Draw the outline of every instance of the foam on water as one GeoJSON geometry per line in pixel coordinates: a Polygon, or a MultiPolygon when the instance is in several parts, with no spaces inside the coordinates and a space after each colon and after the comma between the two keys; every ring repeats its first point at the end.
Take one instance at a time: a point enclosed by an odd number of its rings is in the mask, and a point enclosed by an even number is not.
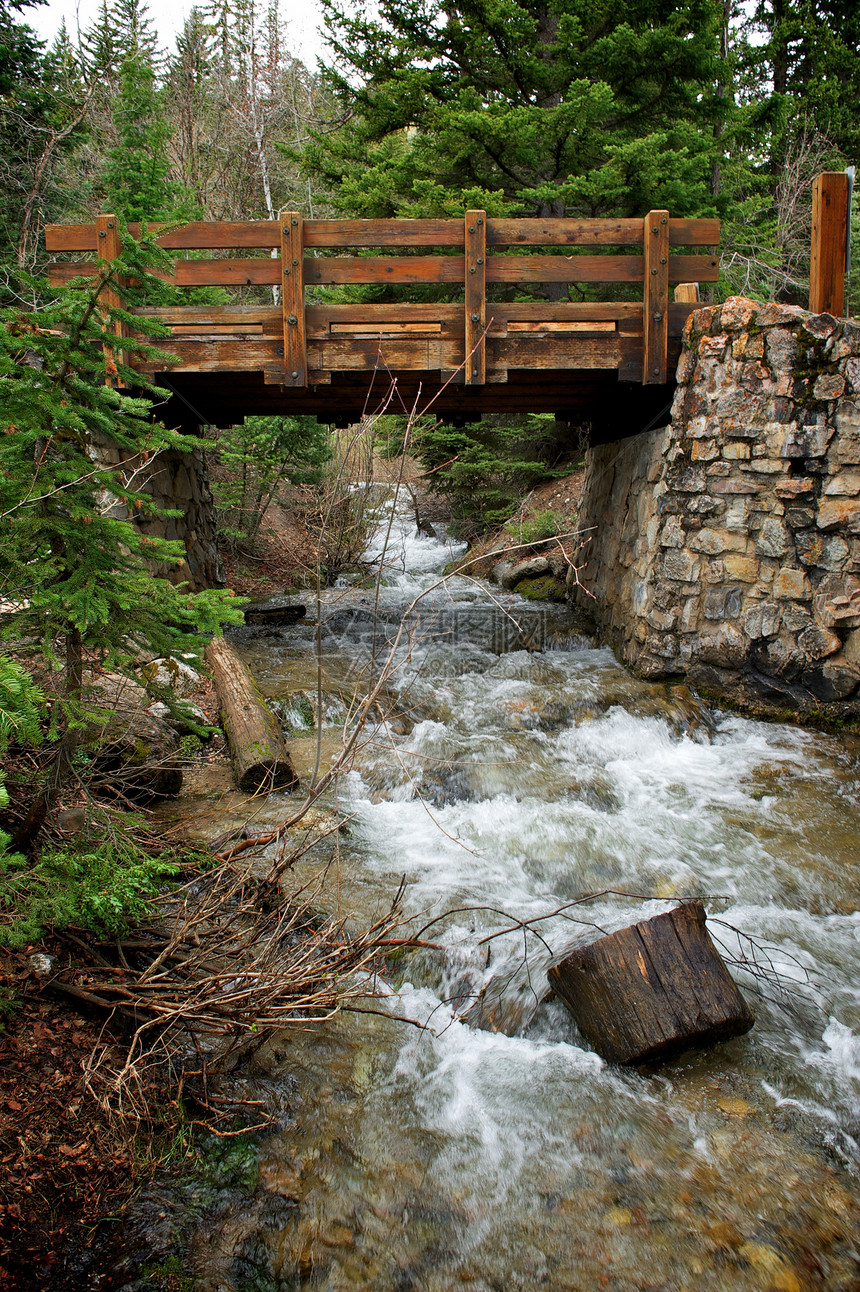
{"type": "MultiPolygon", "coordinates": [[[[312,1286],[329,1289],[534,1289],[635,1292],[646,1286],[739,1292],[804,1286],[803,1253],[823,1248],[833,1286],[857,1273],[832,1217],[854,1214],[833,1164],[857,1170],[860,1115],[860,822],[857,753],[836,739],[706,711],[690,694],[632,679],[565,608],[536,607],[462,578],[438,582],[457,547],[416,533],[410,509],[400,507],[384,550],[386,516],[368,556],[384,567],[385,634],[393,635],[394,613],[425,591],[439,618],[422,618],[399,650],[390,690],[406,717],[397,737],[378,731],[340,787],[340,806],[352,818],[340,852],[344,903],[364,915],[380,910],[405,875],[405,908],[418,927],[449,911],[422,936],[443,948],[407,956],[385,1006],[422,1027],[362,1016],[291,1036],[285,1072],[297,1079],[310,1114],[307,1128],[268,1142],[262,1164],[270,1179],[303,1154],[302,1219],[295,1231],[274,1226],[266,1241],[286,1285],[300,1266],[312,1286]],[[648,1072],[612,1069],[587,1048],[561,1003],[546,999],[546,966],[571,945],[666,909],[677,894],[710,894],[711,928],[725,950],[758,1015],[751,1034],[648,1072]],[[539,938],[515,923],[540,918],[584,894],[621,889],[538,925],[539,938]],[[778,974],[769,985],[748,971],[754,957],[778,974]],[[459,1020],[476,1001],[485,1012],[478,1028],[459,1020]]],[[[366,666],[378,632],[364,608],[343,627],[338,668],[366,666]]],[[[297,1188],[289,1165],[284,1190],[297,1188]]]]}
{"type": "MultiPolygon", "coordinates": [[[[830,1024],[798,1023],[781,999],[759,1006],[760,1023],[749,1048],[753,1072],[771,1068],[792,1089],[808,1109],[840,1107],[846,1119],[860,1113],[857,1085],[858,918],[825,913],[856,886],[858,813],[832,774],[836,742],[798,730],[721,715],[688,731],[672,711],[672,697],[629,679],[606,651],[590,648],[574,636],[574,649],[538,656],[525,652],[459,651],[430,642],[413,653],[398,683],[433,710],[399,746],[397,761],[382,753],[367,759],[348,779],[347,797],[358,824],[362,862],[384,882],[406,874],[408,910],[432,915],[462,904],[485,908],[450,920],[432,934],[451,947],[451,961],[430,996],[426,985],[412,992],[411,1006],[445,1012],[444,995],[464,973],[472,993],[517,963],[510,938],[493,941],[493,965],[483,973],[470,946],[505,923],[500,910],[521,921],[552,910],[580,893],[612,887],[664,898],[676,892],[721,894],[714,912],[747,933],[785,948],[773,956],[784,980],[825,971],[812,990],[812,1012],[833,1003],[837,1011],[830,1024]],[[556,704],[555,720],[545,720],[548,691],[556,704]],[[819,842],[837,847],[823,859],[819,842]]],[[[566,1015],[555,1015],[553,1040],[533,1041],[528,1033],[500,1040],[453,1023],[435,1042],[408,1043],[395,1069],[399,1081],[410,1071],[408,1055],[420,1054],[412,1096],[434,1126],[433,1093],[446,1088],[444,1108],[465,1108],[476,1126],[498,1117],[526,1153],[546,1150],[545,1104],[534,1126],[518,1103],[535,1062],[569,1062],[604,1083],[605,1069],[584,1058],[566,1015]],[[497,1065],[505,1070],[501,1113],[492,1113],[490,1093],[481,1094],[497,1065]],[[471,1074],[485,1073],[476,1093],[471,1074]]],[[[584,917],[609,930],[666,907],[662,905],[601,898],[584,917]]],[[[397,588],[411,591],[413,553],[424,577],[443,560],[430,539],[407,542],[397,588]]],[[[555,950],[586,930],[558,923],[541,927],[555,950]]],[[[548,959],[548,951],[532,947],[531,962],[538,975],[548,959]]],[[[736,935],[722,929],[728,951],[739,951],[736,935]]]]}

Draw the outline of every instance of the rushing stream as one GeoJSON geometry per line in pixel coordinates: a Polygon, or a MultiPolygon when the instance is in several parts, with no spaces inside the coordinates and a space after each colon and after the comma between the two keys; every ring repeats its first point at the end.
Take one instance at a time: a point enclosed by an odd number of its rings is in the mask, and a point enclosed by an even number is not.
{"type": "MultiPolygon", "coordinates": [[[[384,692],[401,716],[363,745],[337,791],[345,825],[322,901],[359,923],[381,912],[405,876],[405,911],[423,924],[448,911],[423,937],[443,948],[405,955],[395,967],[387,1009],[427,1028],[374,1015],[345,1015],[266,1047],[244,1081],[282,1102],[283,1129],[259,1139],[257,1180],[243,1192],[214,1195],[191,1233],[182,1268],[196,1289],[242,1292],[252,1289],[497,1290],[860,1289],[860,910],[860,763],[855,742],[707,710],[686,690],[636,681],[593,641],[567,608],[527,602],[458,576],[438,584],[451,547],[417,533],[405,510],[396,514],[387,549],[385,513],[373,552],[385,572],[376,616],[373,591],[334,591],[323,607],[324,761],[333,751],[352,685],[366,681],[392,639],[402,610],[423,592],[384,692]],[[667,898],[707,893],[711,933],[734,959],[754,951],[729,925],[768,947],[776,985],[734,969],[758,1016],[748,1036],[647,1069],[614,1070],[585,1047],[564,1007],[543,997],[550,954],[668,908],[667,898]],[[547,915],[581,894],[621,890],[537,926],[541,938],[516,931],[485,940],[517,921],[547,915]],[[471,1006],[476,1027],[457,1020],[471,1006]]],[[[301,770],[314,765],[314,627],[277,630],[241,629],[233,637],[267,695],[278,698],[301,770]]],[[[180,1228],[173,1204],[148,1201],[137,1223],[156,1249],[180,1228]]],[[[221,801],[211,834],[243,819],[237,796],[221,801]]],[[[257,813],[256,826],[283,816],[287,799],[274,794],[257,813]]],[[[203,820],[212,803],[202,794],[184,808],[203,820]]],[[[298,868],[303,879],[321,862],[314,852],[298,868]]]]}

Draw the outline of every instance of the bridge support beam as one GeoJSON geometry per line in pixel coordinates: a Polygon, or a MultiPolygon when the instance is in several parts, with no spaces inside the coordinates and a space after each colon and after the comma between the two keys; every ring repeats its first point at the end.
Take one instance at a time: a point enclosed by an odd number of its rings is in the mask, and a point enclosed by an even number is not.
{"type": "Polygon", "coordinates": [[[644,385],[665,384],[667,379],[669,295],[669,214],[667,210],[653,210],[645,217],[643,236],[644,262],[643,319],[643,370],[642,381],[644,385]]]}
{"type": "Polygon", "coordinates": [[[466,211],[465,220],[465,384],[470,385],[484,385],[486,381],[486,255],[487,236],[486,212],[482,210],[466,211]]]}
{"type": "MultiPolygon", "coordinates": [[[[692,685],[755,714],[782,709],[843,721],[860,722],[860,335],[849,321],[734,296],[720,306],[698,309],[679,365],[674,408],[649,431],[590,448],[578,523],[589,539],[579,584],[594,596],[574,591],[626,663],[649,678],[687,678],[692,685]],[[787,391],[775,405],[773,390],[787,391]]],[[[618,431],[639,429],[630,421],[618,431]]]]}
{"type": "Polygon", "coordinates": [[[281,222],[281,247],[282,287],[281,294],[283,317],[284,347],[284,385],[291,387],[305,387],[307,383],[306,329],[305,320],[303,248],[303,219],[300,212],[285,212],[281,222]]]}

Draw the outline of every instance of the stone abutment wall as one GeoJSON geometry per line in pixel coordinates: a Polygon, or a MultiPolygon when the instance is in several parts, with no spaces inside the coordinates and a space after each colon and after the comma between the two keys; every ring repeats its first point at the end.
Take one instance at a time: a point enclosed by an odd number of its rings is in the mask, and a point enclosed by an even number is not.
{"type": "MultiPolygon", "coordinates": [[[[184,545],[185,555],[179,562],[157,567],[155,573],[173,583],[187,583],[194,591],[225,584],[223,565],[217,549],[216,514],[203,453],[197,450],[192,452],[163,452],[146,463],[136,458],[124,464],[124,471],[134,488],[151,495],[159,511],[176,511],[179,515],[134,516],[134,523],[147,536],[178,541],[184,545]]],[[[102,440],[95,448],[100,459],[116,465],[123,455],[112,442],[102,440]]],[[[115,500],[111,511],[121,519],[129,519],[126,507],[115,500]]]]}
{"type": "Polygon", "coordinates": [[[722,306],[697,310],[689,321],[670,427],[590,450],[579,524],[592,529],[582,581],[595,598],[577,595],[621,657],[639,673],[654,678],[685,677],[694,685],[746,707],[823,713],[830,718],[860,717],[860,325],[793,308],[732,298],[722,306]]]}

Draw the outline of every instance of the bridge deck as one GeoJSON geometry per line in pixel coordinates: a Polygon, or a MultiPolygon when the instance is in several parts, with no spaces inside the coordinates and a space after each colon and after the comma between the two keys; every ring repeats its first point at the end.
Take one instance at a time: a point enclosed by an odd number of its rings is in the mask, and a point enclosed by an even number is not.
{"type": "MultiPolygon", "coordinates": [[[[165,248],[184,253],[168,280],[183,288],[206,285],[273,291],[270,305],[181,305],[135,311],[161,319],[170,335],[157,343],[175,358],[172,366],[139,360],[136,365],[171,390],[188,417],[226,426],[251,412],[308,412],[327,420],[354,420],[366,407],[377,408],[397,381],[395,408],[432,405],[437,414],[475,418],[492,411],[546,411],[568,416],[587,416],[624,383],[663,387],[679,352],[682,327],[694,301],[670,302],[670,285],[716,280],[719,221],[674,219],[665,211],[651,211],[643,220],[494,219],[472,210],[462,220],[305,221],[293,211],[277,222],[193,223],[165,232],[158,240],[165,248]],[[330,298],[359,283],[392,289],[388,295],[438,294],[449,300],[344,303],[330,298]],[[612,284],[606,296],[640,296],[635,300],[547,300],[534,297],[568,295],[571,285],[582,296],[594,295],[594,284],[612,284]],[[186,257],[207,250],[219,253],[208,259],[186,257]]],[[[96,253],[97,260],[54,262],[49,273],[55,283],[94,271],[99,261],[116,258],[121,246],[114,216],[102,215],[93,225],[48,226],[47,248],[54,253],[96,253]]]]}

